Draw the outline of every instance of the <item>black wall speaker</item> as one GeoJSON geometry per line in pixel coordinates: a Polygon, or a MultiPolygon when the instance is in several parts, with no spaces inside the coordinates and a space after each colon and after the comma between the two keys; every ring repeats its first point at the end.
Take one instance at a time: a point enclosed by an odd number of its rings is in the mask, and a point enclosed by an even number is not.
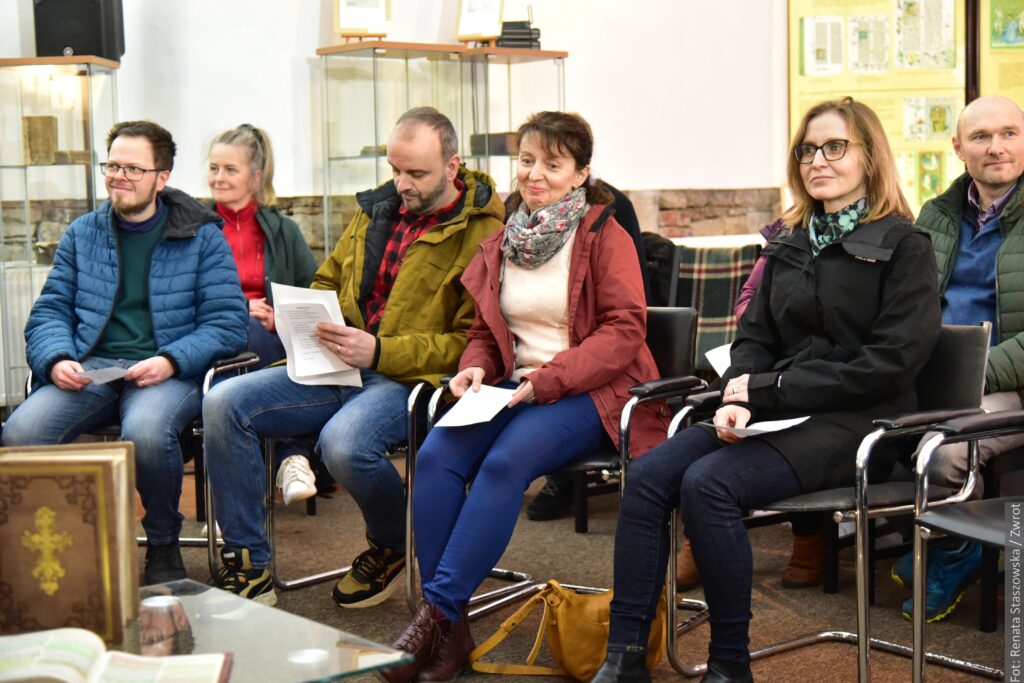
{"type": "Polygon", "coordinates": [[[37,57],[55,56],[94,55],[119,62],[124,52],[124,37],[122,15],[122,0],[34,0],[34,11],[37,57]]]}

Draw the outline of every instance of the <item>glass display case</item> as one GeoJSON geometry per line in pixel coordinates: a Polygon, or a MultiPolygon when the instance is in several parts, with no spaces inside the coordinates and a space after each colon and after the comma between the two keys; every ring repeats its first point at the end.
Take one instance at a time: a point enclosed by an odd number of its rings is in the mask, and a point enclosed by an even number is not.
{"type": "Polygon", "coordinates": [[[391,178],[384,146],[397,118],[411,106],[433,105],[452,120],[460,141],[462,158],[468,167],[491,173],[501,194],[511,190],[516,151],[511,135],[530,113],[547,109],[565,109],[564,62],[567,52],[494,47],[468,48],[460,45],[403,43],[373,41],[318,48],[322,63],[325,246],[330,249],[355,212],[354,193],[376,186],[391,178]]]}
{"type": "Polygon", "coordinates": [[[23,332],[30,308],[46,277],[58,242],[70,221],[95,208],[105,197],[104,181],[97,165],[105,149],[105,136],[116,120],[116,62],[91,56],[0,59],[0,321],[0,413],[21,402],[27,370],[23,332]]]}
{"type": "Polygon", "coordinates": [[[402,113],[415,106],[428,105],[435,107],[451,119],[461,140],[462,134],[462,98],[460,56],[464,49],[461,45],[405,43],[382,41],[368,41],[319,48],[316,53],[321,56],[324,175],[324,243],[329,251],[355,212],[354,196],[356,192],[372,188],[391,178],[391,172],[386,159],[385,145],[395,122],[402,113]]]}
{"type": "Polygon", "coordinates": [[[495,47],[468,48],[462,55],[463,81],[465,89],[463,119],[466,133],[462,136],[463,158],[468,167],[487,172],[494,178],[498,189],[504,194],[511,190],[517,152],[513,134],[529,115],[537,111],[565,109],[564,61],[568,56],[568,52],[495,47]]]}

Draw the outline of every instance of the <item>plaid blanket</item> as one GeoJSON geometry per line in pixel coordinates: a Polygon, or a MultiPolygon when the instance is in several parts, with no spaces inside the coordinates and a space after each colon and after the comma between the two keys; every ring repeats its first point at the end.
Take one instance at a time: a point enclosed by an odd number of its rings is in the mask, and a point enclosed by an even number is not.
{"type": "Polygon", "coordinates": [[[696,369],[705,371],[712,370],[704,354],[709,350],[733,341],[737,328],[734,305],[743,284],[753,268],[762,248],[757,243],[740,246],[691,247],[685,246],[676,246],[678,267],[675,299],[670,305],[694,307],[699,313],[696,349],[696,369]]]}

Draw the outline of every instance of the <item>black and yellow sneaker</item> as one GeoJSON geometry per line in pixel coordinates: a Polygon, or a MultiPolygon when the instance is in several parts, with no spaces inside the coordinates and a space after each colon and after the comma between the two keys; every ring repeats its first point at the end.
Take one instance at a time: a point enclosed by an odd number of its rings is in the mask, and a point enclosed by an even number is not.
{"type": "Polygon", "coordinates": [[[216,585],[220,588],[244,598],[251,599],[270,606],[276,605],[277,600],[273,587],[273,581],[272,576],[268,568],[254,568],[251,564],[248,549],[224,545],[221,551],[223,565],[215,578],[216,585]]]}
{"type": "Polygon", "coordinates": [[[405,562],[404,554],[389,548],[381,548],[368,539],[370,548],[356,557],[349,572],[334,587],[332,597],[339,606],[347,608],[364,608],[376,605],[387,599],[400,584],[399,578],[404,570],[405,562]]]}

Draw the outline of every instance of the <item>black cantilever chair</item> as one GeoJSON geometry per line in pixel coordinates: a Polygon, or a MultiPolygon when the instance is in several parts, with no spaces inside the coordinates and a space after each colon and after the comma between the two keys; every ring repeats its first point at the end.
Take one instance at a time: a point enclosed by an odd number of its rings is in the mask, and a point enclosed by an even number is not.
{"type": "MultiPolygon", "coordinates": [[[[633,396],[624,408],[619,427],[620,449],[586,455],[568,464],[558,471],[574,475],[591,471],[600,471],[605,478],[618,477],[620,490],[624,486],[629,462],[630,424],[632,414],[641,403],[685,397],[688,393],[706,388],[706,382],[688,375],[692,371],[697,325],[697,313],[693,308],[670,307],[648,307],[647,312],[647,342],[663,379],[638,385],[629,390],[633,396]]],[[[407,512],[406,545],[406,595],[408,608],[414,613],[418,602],[418,584],[416,568],[411,503],[414,488],[416,455],[420,441],[416,417],[426,385],[422,385],[414,391],[409,403],[410,424],[409,451],[406,466],[407,512]]],[[[530,575],[517,571],[494,568],[490,577],[511,581],[512,585],[477,595],[471,599],[469,617],[474,618],[496,610],[541,589],[545,584],[534,581],[530,575]]],[[[446,382],[429,397],[428,428],[439,417],[445,400],[452,398],[446,382]]],[[[599,592],[603,589],[563,584],[587,592],[599,592]]]]}
{"type": "MultiPolygon", "coordinates": [[[[1019,568],[1019,548],[1021,544],[1021,529],[1017,526],[1016,537],[1006,522],[1008,505],[1016,504],[1018,525],[1024,510],[1024,495],[958,502],[961,497],[955,496],[941,500],[933,500],[926,475],[931,457],[938,447],[952,443],[969,441],[969,464],[971,473],[977,475],[977,441],[984,438],[1024,433],[1024,409],[960,417],[936,425],[937,432],[922,445],[915,463],[915,484],[914,587],[913,682],[918,683],[924,680],[926,653],[924,644],[926,621],[924,613],[927,558],[927,541],[931,538],[952,536],[979,543],[990,552],[997,553],[1009,544],[1018,547],[1016,563],[1019,568]]],[[[987,578],[983,572],[982,581],[995,581],[994,570],[987,578]]],[[[1010,452],[992,455],[994,459],[1008,456],[1010,452]]],[[[1011,595],[1006,595],[1007,605],[1011,602],[1011,595]]],[[[1001,679],[1004,672],[994,671],[1001,679]]]]}
{"type": "MultiPolygon", "coordinates": [[[[915,384],[920,412],[875,422],[876,429],[864,438],[855,456],[856,486],[809,493],[773,503],[767,509],[780,512],[808,512],[831,513],[835,522],[849,520],[856,521],[858,632],[822,631],[765,647],[751,652],[751,660],[822,642],[842,642],[858,645],[858,680],[863,683],[870,681],[869,648],[910,657],[913,651],[906,646],[870,638],[869,619],[869,579],[872,573],[869,561],[869,520],[894,515],[910,515],[914,509],[914,485],[912,481],[890,481],[868,485],[869,462],[878,444],[909,438],[913,445],[939,422],[958,416],[980,413],[991,327],[988,322],[975,326],[944,325],[937,344],[915,384]]],[[[680,661],[676,649],[677,635],[701,623],[707,617],[704,611],[679,626],[675,610],[668,610],[668,657],[672,667],[685,676],[700,676],[706,665],[688,666],[680,661]]],[[[711,392],[690,397],[685,416],[709,413],[720,404],[720,393],[711,392]]],[[[931,661],[979,675],[992,676],[992,669],[946,657],[928,655],[931,661]]],[[[671,519],[673,544],[667,578],[670,594],[676,590],[675,567],[678,536],[674,514],[671,519]]],[[[959,500],[965,499],[973,489],[977,473],[971,475],[960,492],[935,489],[930,493],[938,498],[954,495],[959,500]]],[[[706,607],[702,601],[684,600],[679,603],[690,610],[706,607]]],[[[674,420],[669,436],[673,435],[680,420],[674,420]]]]}

